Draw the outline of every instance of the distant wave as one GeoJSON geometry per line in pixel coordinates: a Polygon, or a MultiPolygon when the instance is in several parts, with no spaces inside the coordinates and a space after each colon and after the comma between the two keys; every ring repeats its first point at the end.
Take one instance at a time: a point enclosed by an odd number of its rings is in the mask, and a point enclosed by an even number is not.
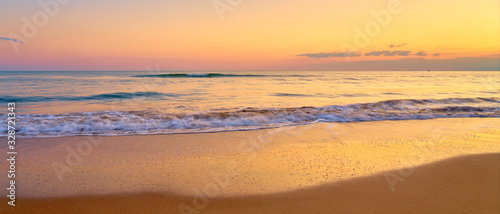
{"type": "Polygon", "coordinates": [[[142,77],[161,78],[207,78],[228,77],[309,77],[312,75],[267,75],[245,74],[231,74],[211,73],[171,73],[167,74],[163,74],[141,75],[136,75],[132,77],[142,77]]]}
{"type": "Polygon", "coordinates": [[[119,92],[115,93],[100,94],[87,96],[54,96],[50,97],[42,96],[29,96],[25,97],[13,96],[5,96],[0,98],[0,102],[43,102],[64,101],[77,101],[100,100],[125,99],[142,98],[140,97],[152,98],[156,98],[173,97],[177,96],[174,94],[170,94],[155,92],[135,92],[131,93],[125,92],[119,92]]]}
{"type": "MultiPolygon", "coordinates": [[[[362,103],[346,105],[336,105],[320,107],[274,108],[244,108],[236,110],[224,110],[203,112],[188,114],[178,114],[149,111],[129,111],[125,112],[113,111],[89,112],[62,114],[33,114],[29,115],[23,114],[18,115],[18,122],[16,131],[19,135],[31,137],[82,135],[119,135],[142,134],[157,134],[224,131],[257,129],[322,122],[345,122],[368,121],[425,119],[442,118],[495,117],[500,117],[500,98],[454,98],[452,99],[413,99],[391,100],[372,103],[362,103]]],[[[6,124],[6,119],[2,119],[2,123],[6,124]]],[[[7,133],[1,133],[3,137],[7,133]]]]}
{"type": "Polygon", "coordinates": [[[299,94],[285,93],[274,93],[270,95],[272,96],[276,96],[291,97],[310,97],[314,95],[303,94],[299,94]]]}

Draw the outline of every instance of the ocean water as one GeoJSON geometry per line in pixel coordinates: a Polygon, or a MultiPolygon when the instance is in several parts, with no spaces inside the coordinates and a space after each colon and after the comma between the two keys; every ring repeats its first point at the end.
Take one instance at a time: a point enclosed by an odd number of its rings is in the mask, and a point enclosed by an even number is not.
{"type": "MultiPolygon", "coordinates": [[[[468,71],[453,72],[445,71],[393,71],[363,72],[264,71],[202,72],[147,71],[27,72],[11,72],[1,71],[0,76],[0,102],[5,105],[0,120],[5,131],[7,120],[7,103],[16,102],[16,125],[17,135],[31,137],[86,135],[117,135],[206,132],[255,129],[323,122],[341,122],[480,117],[500,117],[500,72],[468,71]]],[[[6,136],[7,132],[2,130],[0,136],[6,136]]]]}

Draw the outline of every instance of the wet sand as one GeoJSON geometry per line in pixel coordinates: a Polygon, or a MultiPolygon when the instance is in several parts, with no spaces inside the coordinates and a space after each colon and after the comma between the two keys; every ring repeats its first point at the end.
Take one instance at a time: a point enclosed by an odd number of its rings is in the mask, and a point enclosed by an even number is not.
{"type": "MultiPolygon", "coordinates": [[[[500,142],[500,120],[487,118],[449,119],[352,123],[322,123],[295,127],[239,132],[167,135],[103,137],[69,137],[20,139],[18,146],[18,199],[16,208],[2,206],[2,210],[23,213],[100,213],[107,212],[118,213],[130,210],[134,213],[182,213],[180,209],[203,213],[329,213],[333,211],[355,213],[483,212],[488,213],[500,210],[500,142]]],[[[8,169],[6,163],[2,163],[2,169],[8,169]]]]}

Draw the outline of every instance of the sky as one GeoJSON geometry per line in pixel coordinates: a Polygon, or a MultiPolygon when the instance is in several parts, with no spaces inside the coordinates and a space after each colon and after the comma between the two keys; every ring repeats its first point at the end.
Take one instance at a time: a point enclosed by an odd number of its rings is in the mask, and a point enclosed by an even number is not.
{"type": "Polygon", "coordinates": [[[18,71],[33,70],[144,70],[148,67],[159,67],[163,70],[384,70],[500,70],[500,5],[498,0],[457,1],[453,0],[308,0],[251,0],[84,0],[18,0],[14,1],[0,1],[0,70],[18,71]]]}

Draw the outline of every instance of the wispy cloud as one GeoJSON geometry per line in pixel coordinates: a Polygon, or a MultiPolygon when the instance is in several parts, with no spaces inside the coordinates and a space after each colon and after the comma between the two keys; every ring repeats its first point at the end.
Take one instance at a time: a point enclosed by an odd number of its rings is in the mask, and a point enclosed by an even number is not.
{"type": "Polygon", "coordinates": [[[419,52],[414,55],[421,56],[425,56],[429,55],[424,52],[426,51],[421,51],[419,52]]]}
{"type": "Polygon", "coordinates": [[[304,68],[304,70],[328,70],[351,71],[376,70],[396,70],[394,71],[409,70],[423,71],[432,70],[440,70],[444,71],[451,70],[476,71],[500,71],[500,57],[468,57],[449,59],[427,59],[420,57],[418,58],[407,58],[388,60],[374,60],[352,61],[348,63],[342,61],[338,62],[315,64],[311,64],[304,68]]]}
{"type": "Polygon", "coordinates": [[[20,43],[21,44],[23,44],[23,41],[18,40],[10,38],[0,37],[1,40],[7,40],[20,43]]]}
{"type": "Polygon", "coordinates": [[[325,52],[317,53],[313,53],[299,54],[295,56],[305,56],[311,58],[318,58],[339,57],[358,57],[362,55],[367,56],[386,56],[390,57],[399,56],[421,56],[419,57],[432,55],[433,56],[437,56],[442,55],[439,53],[429,54],[425,51],[420,51],[412,55],[412,51],[404,50],[376,50],[365,53],[357,52],[339,52],[323,53],[325,52]]]}
{"type": "Polygon", "coordinates": [[[400,44],[390,44],[389,47],[392,48],[397,48],[405,46],[407,43],[402,43],[400,44]]]}
{"type": "Polygon", "coordinates": [[[357,57],[361,56],[361,53],[359,52],[333,52],[329,53],[315,53],[299,54],[296,56],[304,56],[312,58],[319,58],[338,57],[357,57]]]}
{"type": "Polygon", "coordinates": [[[402,56],[407,56],[412,52],[410,51],[398,51],[397,55],[402,56]]]}
{"type": "Polygon", "coordinates": [[[365,53],[365,56],[407,56],[412,52],[410,51],[395,51],[383,50],[381,51],[374,51],[367,53],[365,53]]]}

